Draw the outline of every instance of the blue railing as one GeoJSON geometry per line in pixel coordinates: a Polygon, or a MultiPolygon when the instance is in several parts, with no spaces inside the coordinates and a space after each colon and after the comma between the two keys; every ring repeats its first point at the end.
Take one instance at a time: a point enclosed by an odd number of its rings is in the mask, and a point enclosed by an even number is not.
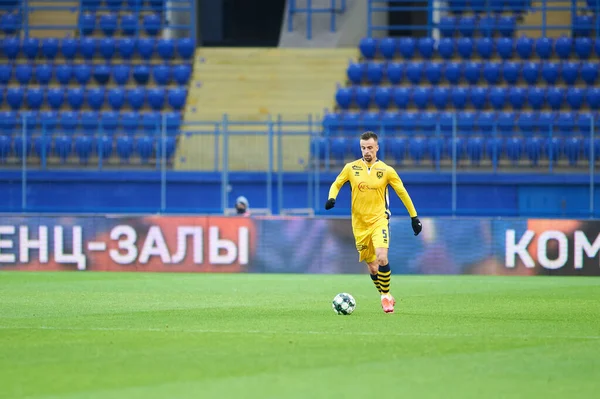
{"type": "Polygon", "coordinates": [[[529,0],[509,2],[497,0],[458,0],[444,1],[422,0],[368,0],[367,12],[368,16],[367,36],[372,37],[376,31],[391,35],[399,31],[417,31],[426,32],[427,36],[438,36],[441,30],[453,29],[457,31],[463,21],[476,24],[475,29],[481,28],[480,32],[482,36],[489,36],[497,32],[504,32],[508,34],[517,30],[531,31],[535,30],[541,31],[543,36],[553,36],[553,31],[570,31],[577,35],[586,36],[593,34],[598,37],[600,20],[600,2],[596,0],[590,0],[580,5],[577,0],[543,0],[535,2],[529,0]],[[390,12],[421,13],[427,16],[425,24],[400,25],[396,24],[380,24],[373,20],[379,15],[390,12]],[[548,12],[570,11],[571,20],[560,24],[555,24],[548,21],[548,12]],[[529,24],[517,23],[516,17],[527,13],[536,13],[541,15],[541,24],[529,24]]]}
{"type": "Polygon", "coordinates": [[[346,10],[346,0],[330,0],[330,7],[319,7],[313,6],[313,0],[305,0],[305,7],[299,7],[297,4],[297,0],[289,0],[288,15],[287,14],[288,22],[288,32],[292,32],[294,29],[293,19],[295,14],[306,14],[306,36],[308,40],[312,40],[312,22],[313,14],[324,13],[330,13],[330,32],[336,32],[336,16],[339,14],[343,14],[346,10]]]}
{"type": "MultiPolygon", "coordinates": [[[[3,196],[0,200],[0,211],[20,212],[185,213],[222,213],[231,208],[238,195],[250,197],[251,207],[272,214],[285,213],[292,209],[303,209],[318,214],[323,213],[322,203],[329,186],[345,162],[359,158],[358,135],[366,128],[359,123],[327,122],[313,116],[291,120],[275,115],[261,121],[234,121],[225,114],[222,120],[183,124],[181,133],[168,132],[164,121],[155,131],[135,136],[72,133],[68,136],[56,131],[51,135],[41,129],[28,129],[27,120],[23,121],[20,132],[14,136],[0,135],[0,152],[3,196]],[[236,136],[245,136],[245,151],[235,151],[236,136]],[[292,136],[304,139],[304,144],[283,145],[292,136]],[[70,155],[61,160],[59,145],[66,143],[70,155]],[[87,164],[79,163],[80,151],[86,152],[87,164]],[[80,137],[87,137],[83,147],[76,147],[80,137]],[[182,142],[198,135],[204,140],[182,142]],[[190,152],[191,146],[205,150],[190,152]],[[199,166],[193,166],[204,158],[208,159],[199,166]],[[105,157],[104,150],[114,155],[105,157]],[[253,150],[249,147],[260,141],[253,150]]],[[[371,126],[380,136],[380,158],[396,168],[428,215],[563,216],[570,217],[597,216],[600,211],[597,189],[596,162],[600,161],[600,138],[591,119],[588,132],[568,133],[551,124],[537,133],[509,132],[492,125],[492,132],[465,131],[455,118],[449,131],[438,123],[432,132],[396,123],[381,123],[371,126]],[[567,208],[562,210],[534,206],[532,195],[554,197],[566,196],[567,208]],[[501,204],[489,205],[499,201],[497,195],[505,196],[501,204]]],[[[329,213],[344,214],[348,212],[348,199],[341,196],[340,207],[329,213]]],[[[398,213],[402,205],[397,200],[393,205],[398,213]]]]}
{"type": "MultiPolygon", "coordinates": [[[[160,29],[174,32],[175,36],[195,37],[196,27],[196,12],[193,0],[165,0],[164,2],[150,3],[143,1],[136,2],[132,5],[125,1],[117,6],[108,4],[99,0],[87,1],[83,0],[77,1],[75,5],[56,5],[56,0],[39,0],[34,3],[37,5],[30,5],[28,1],[0,0],[0,12],[6,11],[15,18],[15,29],[22,32],[24,37],[28,37],[32,31],[59,30],[76,31],[82,36],[82,26],[85,22],[83,18],[86,14],[95,17],[96,12],[103,14],[111,12],[121,15],[127,14],[134,17],[125,22],[130,25],[125,29],[133,30],[134,34],[128,34],[128,36],[138,37],[143,30],[142,16],[151,13],[161,14],[160,29]],[[65,11],[77,13],[77,21],[74,25],[37,24],[30,24],[30,13],[35,12],[47,12],[50,19],[53,12],[65,11]],[[14,3],[18,3],[15,8],[14,3]]],[[[120,25],[124,20],[118,17],[116,31],[119,32],[126,27],[120,25]]],[[[102,28],[97,26],[98,31],[102,28]]]]}

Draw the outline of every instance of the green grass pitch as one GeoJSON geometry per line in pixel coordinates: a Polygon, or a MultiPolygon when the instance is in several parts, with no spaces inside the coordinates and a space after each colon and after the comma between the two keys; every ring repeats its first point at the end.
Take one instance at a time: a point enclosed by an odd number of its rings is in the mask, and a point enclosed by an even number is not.
{"type": "Polygon", "coordinates": [[[596,398],[600,387],[600,279],[571,277],[392,276],[392,290],[398,301],[396,314],[383,314],[377,293],[368,275],[346,275],[170,274],[66,272],[60,273],[2,272],[0,276],[0,397],[15,398],[462,398],[596,398]],[[350,292],[357,300],[357,310],[350,316],[336,316],[331,307],[331,299],[339,292],[350,292]]]}

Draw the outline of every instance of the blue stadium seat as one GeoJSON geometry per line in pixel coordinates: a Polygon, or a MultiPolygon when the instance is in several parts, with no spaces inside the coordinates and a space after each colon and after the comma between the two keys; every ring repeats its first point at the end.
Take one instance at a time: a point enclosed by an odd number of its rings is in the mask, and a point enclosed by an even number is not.
{"type": "Polygon", "coordinates": [[[598,63],[594,62],[585,62],[582,67],[580,74],[581,78],[586,84],[591,86],[595,84],[598,77],[598,63]]]}
{"type": "Polygon", "coordinates": [[[125,102],[125,90],[119,87],[108,90],[107,97],[108,105],[115,111],[119,111],[123,106],[125,102]]]}
{"type": "Polygon", "coordinates": [[[93,69],[93,77],[96,82],[100,85],[106,85],[110,79],[111,73],[112,75],[111,67],[110,65],[106,65],[100,64],[102,65],[96,65],[93,69]]]}
{"type": "Polygon", "coordinates": [[[40,46],[39,39],[30,37],[24,39],[22,43],[22,51],[26,58],[30,60],[35,60],[39,53],[40,46]]]}
{"type": "Polygon", "coordinates": [[[593,21],[592,16],[583,14],[574,16],[573,27],[573,32],[575,36],[582,36],[586,37],[591,35],[594,24],[593,21]]]}
{"type": "Polygon", "coordinates": [[[84,89],[79,87],[73,87],[68,89],[67,94],[67,101],[72,110],[79,110],[83,107],[84,103],[85,93],[84,89]]]}
{"type": "Polygon", "coordinates": [[[523,139],[518,137],[511,137],[506,140],[506,153],[509,159],[513,165],[518,163],[521,158],[524,146],[523,139]]]}
{"type": "Polygon", "coordinates": [[[416,85],[420,83],[423,76],[423,62],[409,62],[406,68],[406,77],[412,84],[416,85]]]}
{"type": "Polygon", "coordinates": [[[522,74],[523,78],[526,83],[530,85],[534,85],[538,83],[540,73],[541,65],[535,62],[528,62],[523,65],[522,74]]]}
{"type": "Polygon", "coordinates": [[[78,113],[71,111],[65,111],[60,114],[60,121],[61,127],[64,133],[72,134],[77,128],[79,124],[78,113]]]}
{"type": "Polygon", "coordinates": [[[173,67],[173,80],[179,85],[187,85],[191,76],[192,69],[189,64],[180,64],[173,67]]]}
{"type": "Polygon", "coordinates": [[[0,17],[0,30],[7,35],[12,35],[16,33],[20,29],[21,23],[20,24],[21,18],[17,13],[6,13],[0,17]]]}
{"type": "MultiPolygon", "coordinates": [[[[166,112],[165,117],[166,129],[168,134],[180,134],[181,118],[181,112],[166,112]]],[[[167,145],[168,153],[169,154],[169,142],[167,145]]],[[[175,143],[174,136],[172,142],[174,146],[175,143]]],[[[175,150],[173,146],[173,151],[175,150]]],[[[170,155],[166,156],[170,157],[170,155]]]]}
{"type": "Polygon", "coordinates": [[[119,65],[114,65],[112,68],[112,77],[114,81],[117,85],[124,85],[128,82],[130,74],[130,66],[127,64],[117,64],[119,65]]]}
{"type": "Polygon", "coordinates": [[[161,30],[162,26],[161,17],[156,14],[146,14],[143,19],[143,27],[145,32],[150,36],[154,36],[158,35],[161,30]]]}
{"type": "Polygon", "coordinates": [[[80,114],[80,121],[81,127],[85,133],[90,134],[94,134],[98,131],[100,123],[99,119],[99,115],[97,111],[85,111],[80,114]]]}
{"type": "Polygon", "coordinates": [[[343,164],[346,153],[347,152],[348,144],[344,137],[331,137],[329,141],[330,158],[339,164],[343,164]]]}
{"type": "Polygon", "coordinates": [[[593,44],[592,40],[588,37],[579,37],[575,39],[575,44],[574,49],[576,54],[579,59],[586,60],[591,56],[593,48],[593,44]]]}
{"type": "Polygon", "coordinates": [[[367,38],[362,38],[359,43],[359,49],[362,55],[367,59],[374,59],[377,52],[377,42],[376,40],[372,38],[366,37],[367,38]]]}
{"type": "Polygon", "coordinates": [[[10,64],[0,64],[0,85],[7,85],[8,83],[11,79],[12,72],[12,68],[10,64]]]}
{"type": "Polygon", "coordinates": [[[189,38],[179,38],[177,44],[177,52],[182,59],[186,60],[190,60],[194,54],[195,48],[195,43],[193,39],[189,38]]]}
{"type": "Polygon", "coordinates": [[[116,46],[115,39],[111,37],[107,37],[102,39],[98,41],[98,51],[101,57],[103,57],[106,61],[110,61],[114,55],[116,50],[116,46]]]}
{"type": "Polygon", "coordinates": [[[499,17],[497,24],[497,29],[500,34],[505,37],[512,37],[515,31],[516,27],[516,17],[512,15],[505,15],[499,17]]]}
{"type": "Polygon", "coordinates": [[[467,37],[471,37],[475,34],[476,26],[477,21],[475,16],[464,16],[459,19],[458,24],[458,30],[461,35],[467,37]]]}
{"type": "Polygon", "coordinates": [[[153,79],[156,84],[162,86],[170,84],[171,78],[171,66],[162,64],[164,65],[155,65],[152,70],[153,79]]]}
{"type": "Polygon", "coordinates": [[[510,87],[508,95],[508,100],[512,108],[516,110],[521,110],[525,106],[526,102],[526,98],[527,92],[524,88],[518,87],[510,87]]]}
{"type": "Polygon", "coordinates": [[[102,31],[105,36],[113,36],[116,32],[118,28],[118,18],[117,14],[113,13],[110,13],[102,15],[101,14],[98,24],[99,29],[102,31]]]}
{"type": "Polygon", "coordinates": [[[18,82],[19,84],[24,85],[28,85],[31,80],[33,76],[33,69],[31,65],[29,64],[20,64],[15,66],[15,78],[18,82]]]}
{"type": "Polygon", "coordinates": [[[431,91],[429,87],[418,87],[413,90],[412,99],[414,104],[418,109],[422,110],[426,109],[429,105],[429,101],[431,96],[431,91]]]}
{"type": "Polygon", "coordinates": [[[459,133],[468,135],[473,133],[474,128],[476,119],[476,113],[469,111],[460,111],[457,116],[457,128],[459,133]]]}
{"type": "Polygon", "coordinates": [[[51,109],[55,110],[59,110],[62,106],[64,101],[64,96],[65,96],[63,88],[50,88],[47,93],[47,102],[51,109]]]}
{"type": "MultiPolygon", "coordinates": [[[[576,124],[579,131],[583,133],[588,133],[591,131],[592,127],[592,122],[593,114],[592,114],[585,112],[580,112],[582,113],[578,113],[576,124]]],[[[597,154],[600,155],[600,153],[597,154]]]]}
{"type": "Polygon", "coordinates": [[[21,125],[26,127],[27,131],[30,129],[35,129],[38,127],[39,117],[39,110],[22,109],[19,115],[19,118],[21,122],[21,125]]]}
{"type": "Polygon", "coordinates": [[[569,58],[572,52],[573,43],[571,38],[564,36],[559,37],[561,38],[556,39],[555,44],[555,53],[560,59],[565,60],[569,58]]]}
{"type": "Polygon", "coordinates": [[[157,53],[162,60],[168,61],[174,58],[175,54],[175,41],[172,39],[158,39],[156,46],[157,53]]]}
{"type": "Polygon", "coordinates": [[[433,105],[439,110],[443,110],[446,109],[450,96],[450,92],[449,88],[445,87],[434,87],[431,96],[433,105]]]}
{"type": "Polygon", "coordinates": [[[97,111],[103,108],[104,103],[105,93],[105,89],[101,87],[93,88],[87,90],[86,96],[88,105],[93,110],[97,111]]]}
{"type": "Polygon", "coordinates": [[[75,152],[77,155],[81,164],[87,164],[92,153],[93,143],[92,137],[84,135],[80,135],[75,137],[75,152]]]}
{"type": "Polygon", "coordinates": [[[465,139],[459,136],[455,138],[447,138],[445,146],[447,155],[451,160],[454,156],[453,153],[455,153],[456,159],[458,161],[462,159],[464,155],[465,151],[465,139]]]}
{"type": "Polygon", "coordinates": [[[183,110],[186,103],[187,91],[185,87],[177,87],[175,88],[169,89],[167,97],[167,101],[169,105],[173,110],[178,111],[183,110]]]}
{"type": "Polygon", "coordinates": [[[13,133],[15,128],[17,125],[17,115],[15,112],[7,111],[0,111],[0,131],[5,134],[9,135],[13,133]]]}
{"type": "Polygon", "coordinates": [[[79,84],[83,86],[87,85],[90,81],[92,77],[92,68],[87,64],[79,64],[74,67],[73,72],[75,79],[79,84]]]}
{"type": "Polygon", "coordinates": [[[486,62],[483,67],[483,77],[485,81],[486,81],[488,85],[495,85],[499,83],[501,74],[500,69],[500,64],[495,62],[486,62]]]}
{"type": "Polygon", "coordinates": [[[567,89],[566,96],[566,102],[569,106],[571,110],[580,110],[584,102],[584,95],[585,93],[583,89],[571,87],[567,89]]]}
{"type": "Polygon", "coordinates": [[[383,79],[383,71],[384,69],[382,64],[377,62],[369,62],[366,67],[366,76],[369,83],[374,85],[378,85],[383,79]]]}
{"type": "Polygon", "coordinates": [[[407,150],[407,146],[406,139],[402,137],[391,137],[386,140],[386,151],[394,160],[397,164],[401,164],[404,160],[406,155],[407,150]]]}
{"type": "Polygon", "coordinates": [[[425,139],[420,137],[411,137],[409,141],[408,149],[410,157],[411,157],[415,165],[419,165],[424,157],[425,153],[426,143],[425,139]]]}
{"type": "MultiPolygon", "coordinates": [[[[420,117],[418,121],[418,124],[423,132],[432,133],[436,131],[437,119],[437,113],[433,112],[425,112],[420,114],[420,117]]],[[[443,88],[446,89],[448,88],[443,88]]]]}
{"type": "Polygon", "coordinates": [[[120,38],[122,39],[117,39],[116,46],[117,51],[120,57],[124,60],[130,60],[133,56],[137,49],[137,40],[132,38],[120,38]]]}
{"type": "Polygon", "coordinates": [[[555,126],[558,133],[563,135],[568,136],[572,134],[575,126],[575,114],[571,112],[559,112],[555,121],[555,126]]]}
{"type": "Polygon", "coordinates": [[[52,78],[52,69],[51,65],[47,64],[38,64],[35,68],[35,79],[39,85],[48,85],[52,78]]]}
{"type": "Polygon", "coordinates": [[[452,59],[454,55],[454,43],[453,39],[449,38],[443,38],[438,42],[438,45],[437,49],[438,53],[443,59],[448,60],[452,59]]]}
{"type": "Polygon", "coordinates": [[[22,135],[17,135],[14,139],[14,152],[16,156],[20,159],[29,157],[31,153],[32,147],[32,140],[31,136],[27,136],[24,141],[22,135]],[[25,146],[24,151],[22,150],[25,146]]]}
{"type": "Polygon", "coordinates": [[[0,160],[1,162],[5,162],[11,151],[11,149],[12,141],[10,137],[6,135],[0,135],[0,160]]]}
{"type": "Polygon", "coordinates": [[[533,54],[534,44],[534,39],[524,36],[522,36],[517,39],[515,47],[517,55],[524,60],[529,60],[533,54]]]}
{"type": "Polygon", "coordinates": [[[438,85],[442,78],[442,64],[434,62],[426,62],[425,65],[425,77],[428,82],[433,85],[438,85]]]}
{"type": "Polygon", "coordinates": [[[491,58],[494,53],[494,43],[490,38],[486,37],[477,38],[475,44],[476,50],[480,57],[486,60],[491,58]]]}
{"type": "Polygon", "coordinates": [[[160,132],[161,126],[161,114],[157,112],[149,112],[141,115],[142,117],[142,124],[141,122],[143,128],[146,133],[152,134],[160,132]]]}
{"type": "Polygon", "coordinates": [[[550,162],[555,162],[559,160],[562,149],[562,140],[557,137],[546,138],[544,146],[546,154],[550,162]]]}
{"type": "Polygon", "coordinates": [[[394,38],[388,37],[389,38],[384,38],[380,40],[379,45],[379,50],[382,56],[387,60],[391,60],[395,57],[396,49],[396,41],[394,38]]]}
{"type": "Polygon", "coordinates": [[[514,130],[516,120],[514,112],[499,112],[497,119],[497,128],[499,132],[504,133],[511,134],[514,130]]]}
{"type": "Polygon", "coordinates": [[[416,43],[414,39],[409,37],[401,37],[398,42],[398,51],[401,56],[406,60],[410,60],[414,57],[416,50],[416,43]]]}
{"type": "MultiPolygon", "coordinates": [[[[61,162],[64,163],[72,153],[73,146],[73,142],[70,136],[63,134],[61,134],[54,138],[56,139],[54,141],[55,152],[58,156],[61,162]]],[[[48,141],[48,145],[51,143],[48,141]]]]}
{"type": "Polygon", "coordinates": [[[56,111],[41,111],[40,114],[40,124],[42,128],[45,133],[52,133],[55,129],[58,124],[58,115],[56,111]]]}
{"type": "Polygon", "coordinates": [[[29,109],[34,110],[39,110],[44,102],[44,91],[39,88],[31,88],[27,90],[26,98],[26,102],[29,109]]]}
{"type": "Polygon", "coordinates": [[[579,67],[579,63],[575,62],[567,62],[562,64],[562,68],[561,75],[564,82],[569,85],[573,85],[577,81],[579,73],[578,71],[579,67]]]}
{"type": "Polygon", "coordinates": [[[387,78],[389,82],[395,85],[400,83],[403,78],[404,72],[404,68],[403,64],[397,63],[389,63],[387,69],[387,78]]]}
{"type": "Polygon", "coordinates": [[[474,50],[474,46],[472,38],[468,38],[464,37],[466,38],[461,38],[457,40],[456,46],[457,52],[460,57],[465,60],[470,60],[473,54],[474,50]]]}
{"type": "Polygon", "coordinates": [[[466,148],[467,156],[470,161],[472,165],[479,165],[483,157],[484,151],[484,139],[480,137],[472,137],[467,139],[466,148]]]}
{"type": "Polygon", "coordinates": [[[404,112],[399,114],[399,124],[402,130],[403,131],[409,134],[413,134],[417,127],[417,114],[412,112],[404,112]]]}
{"type": "Polygon", "coordinates": [[[576,165],[580,157],[582,149],[582,142],[579,138],[575,137],[570,137],[565,140],[564,146],[565,144],[565,154],[567,158],[569,165],[572,166],[576,165]]]}
{"type": "Polygon", "coordinates": [[[453,130],[454,126],[454,122],[456,118],[456,112],[441,112],[438,116],[438,120],[439,130],[441,134],[446,135],[452,135],[453,130]]]}
{"type": "Polygon", "coordinates": [[[366,87],[357,87],[355,91],[355,103],[361,110],[365,110],[369,108],[371,102],[373,91],[371,87],[366,87]]]}
{"type": "Polygon", "coordinates": [[[120,24],[121,32],[124,36],[133,36],[137,34],[138,28],[138,18],[133,14],[123,14],[121,18],[120,24]]]}
{"type": "Polygon", "coordinates": [[[442,16],[438,24],[438,29],[439,29],[442,36],[442,37],[446,37],[449,38],[453,36],[455,32],[456,28],[456,19],[452,16],[442,16]]]}
{"type": "Polygon", "coordinates": [[[111,137],[105,135],[101,135],[97,140],[96,145],[96,151],[100,159],[105,159],[109,158],[112,154],[113,150],[113,141],[111,137]]]}
{"type": "Polygon", "coordinates": [[[143,88],[136,87],[138,88],[127,89],[126,94],[126,100],[129,105],[133,110],[138,111],[143,107],[146,99],[146,90],[143,88]]]}
{"type": "Polygon", "coordinates": [[[147,60],[148,60],[153,56],[155,44],[155,40],[151,38],[142,38],[137,41],[137,49],[138,53],[142,59],[147,60]]]}
{"type": "Polygon", "coordinates": [[[425,38],[419,38],[418,41],[418,51],[422,58],[426,59],[430,59],[433,57],[434,51],[434,47],[435,43],[433,39],[428,37],[423,37],[425,38]]]}
{"type": "Polygon", "coordinates": [[[513,57],[513,53],[514,45],[513,40],[509,38],[504,37],[496,40],[496,50],[499,56],[504,60],[508,60],[513,57]]]}
{"type": "Polygon", "coordinates": [[[455,85],[459,83],[462,77],[461,64],[456,62],[449,62],[451,63],[447,63],[445,68],[444,75],[446,79],[450,84],[455,85]]]}
{"type": "Polygon", "coordinates": [[[486,107],[487,103],[487,99],[488,89],[484,87],[473,87],[470,91],[469,95],[471,103],[476,110],[482,110],[486,107]]]}
{"type": "Polygon", "coordinates": [[[174,154],[176,149],[176,138],[173,136],[166,136],[165,138],[161,137],[157,139],[156,148],[157,153],[158,157],[162,158],[164,157],[168,160],[170,160],[174,154]],[[164,146],[165,150],[163,155],[163,138],[165,142],[164,146]]]}
{"type": "Polygon", "coordinates": [[[505,106],[507,94],[506,92],[506,88],[502,87],[492,87],[489,92],[488,96],[488,100],[493,109],[498,110],[502,110],[505,106]]]}
{"type": "Polygon", "coordinates": [[[525,152],[532,165],[534,166],[538,165],[539,161],[541,157],[544,140],[539,137],[527,137],[524,144],[525,148],[525,152]]]}
{"type": "Polygon", "coordinates": [[[62,85],[68,85],[74,73],[73,67],[71,65],[67,64],[63,64],[56,66],[55,72],[57,81],[62,85]]]}
{"type": "Polygon", "coordinates": [[[555,85],[558,80],[560,73],[560,68],[558,63],[550,62],[544,62],[542,66],[541,74],[543,79],[547,84],[551,85],[555,85]]]}
{"type": "Polygon", "coordinates": [[[477,62],[468,62],[464,68],[464,78],[468,83],[473,85],[478,83],[480,79],[482,67],[481,63],[477,62]]]}
{"type": "Polygon", "coordinates": [[[552,38],[545,37],[541,37],[536,40],[535,49],[537,56],[543,60],[549,59],[553,54],[553,42],[552,38]]]}
{"type": "Polygon", "coordinates": [[[150,76],[150,70],[148,66],[143,64],[138,64],[140,65],[136,65],[133,69],[133,77],[135,81],[138,85],[145,85],[148,83],[150,76]]]}
{"type": "Polygon", "coordinates": [[[132,111],[126,112],[121,114],[121,118],[120,122],[121,130],[128,134],[134,134],[137,132],[140,125],[140,121],[141,117],[137,112],[132,111]]]}
{"type": "Polygon", "coordinates": [[[96,28],[96,14],[88,12],[83,12],[85,13],[80,14],[79,23],[79,27],[82,35],[85,36],[92,35],[96,28]]]}
{"type": "Polygon", "coordinates": [[[533,112],[525,111],[527,112],[522,112],[518,114],[517,125],[520,131],[525,135],[530,135],[536,129],[537,114],[533,112]]]}
{"type": "Polygon", "coordinates": [[[548,133],[552,129],[553,129],[556,118],[556,113],[552,112],[544,112],[546,111],[538,113],[537,124],[537,128],[540,132],[544,133],[548,133]]]}
{"type": "Polygon", "coordinates": [[[563,101],[565,94],[565,90],[562,88],[556,87],[552,87],[547,90],[546,99],[548,104],[552,110],[560,110],[562,106],[563,101]]]}
{"type": "Polygon", "coordinates": [[[114,11],[119,11],[121,8],[123,1],[124,0],[105,0],[105,3],[109,10],[114,11]]]}
{"type": "Polygon", "coordinates": [[[24,92],[23,88],[19,87],[12,87],[7,89],[6,94],[6,101],[8,105],[12,110],[17,111],[22,107],[23,103],[24,96],[24,92]]]}
{"type": "Polygon", "coordinates": [[[589,88],[587,91],[586,97],[586,101],[589,107],[593,110],[599,110],[600,108],[600,88],[596,87],[592,87],[594,88],[589,88]]]}
{"type": "Polygon", "coordinates": [[[530,107],[534,110],[539,110],[543,108],[546,100],[545,97],[545,89],[538,87],[531,87],[528,91],[527,96],[527,100],[530,107]]]}
{"type": "Polygon", "coordinates": [[[41,158],[45,158],[49,156],[51,152],[52,144],[52,137],[48,135],[43,135],[37,136],[33,139],[33,148],[35,155],[41,158]]]}
{"type": "Polygon", "coordinates": [[[480,131],[483,132],[488,133],[493,131],[495,127],[496,120],[496,116],[495,112],[488,111],[484,111],[479,113],[477,117],[477,125],[480,131]]]}
{"type": "Polygon", "coordinates": [[[380,131],[382,126],[381,125],[381,121],[380,116],[378,112],[366,112],[363,116],[360,125],[363,131],[380,131]]]}
{"type": "Polygon", "coordinates": [[[21,48],[21,44],[18,37],[5,37],[2,43],[2,49],[4,54],[9,60],[13,60],[17,57],[19,53],[21,48]]]}
{"type": "Polygon", "coordinates": [[[461,110],[465,108],[467,104],[469,94],[467,89],[463,87],[454,87],[451,92],[451,100],[454,108],[461,110]]]}
{"type": "Polygon", "coordinates": [[[491,37],[495,33],[496,29],[496,23],[497,25],[496,17],[492,15],[485,15],[479,18],[479,31],[481,35],[487,37],[491,37]]]}
{"type": "Polygon", "coordinates": [[[394,103],[398,109],[406,109],[410,100],[410,92],[408,88],[404,87],[398,87],[400,88],[396,88],[393,92],[393,97],[394,103]]]}
{"type": "Polygon", "coordinates": [[[344,87],[340,88],[338,88],[336,92],[335,99],[338,106],[343,109],[348,109],[351,105],[353,101],[353,99],[352,90],[348,88],[344,87]]]}
{"type": "Polygon", "coordinates": [[[363,78],[365,74],[364,64],[351,62],[348,66],[346,73],[349,80],[352,84],[360,84],[363,80],[363,78]]]}
{"type": "Polygon", "coordinates": [[[434,164],[438,165],[440,160],[444,157],[444,140],[440,137],[435,137],[429,137],[426,143],[428,153],[430,158],[434,163],[434,164]]]}
{"type": "Polygon", "coordinates": [[[84,59],[89,61],[93,59],[96,54],[96,52],[98,45],[98,41],[94,38],[87,37],[89,38],[83,38],[80,42],[80,53],[84,59]]]}
{"type": "Polygon", "coordinates": [[[46,38],[42,40],[41,47],[42,54],[46,59],[50,60],[54,60],[58,54],[59,46],[59,40],[55,38],[46,38]]]}
{"type": "Polygon", "coordinates": [[[115,132],[119,123],[119,113],[112,111],[104,112],[100,115],[100,129],[104,134],[113,135],[115,132]]]}
{"type": "Polygon", "coordinates": [[[134,148],[134,141],[132,137],[126,135],[122,135],[117,137],[116,142],[116,152],[122,163],[128,162],[130,158],[133,154],[134,148]]]}
{"type": "Polygon", "coordinates": [[[389,107],[391,100],[391,89],[388,87],[376,87],[374,95],[374,101],[378,108],[382,110],[386,109],[389,107]]]}
{"type": "Polygon", "coordinates": [[[148,91],[148,105],[155,111],[159,111],[163,108],[165,103],[166,97],[165,89],[161,87],[154,87],[148,91]]]}

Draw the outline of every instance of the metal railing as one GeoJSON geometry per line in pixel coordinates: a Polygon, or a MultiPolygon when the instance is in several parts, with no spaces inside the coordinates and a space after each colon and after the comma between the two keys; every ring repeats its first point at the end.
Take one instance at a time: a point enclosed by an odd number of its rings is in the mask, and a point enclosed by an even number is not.
{"type": "Polygon", "coordinates": [[[288,32],[292,32],[294,29],[294,22],[293,24],[294,15],[301,14],[306,14],[306,38],[311,41],[312,37],[312,22],[313,14],[326,13],[330,13],[330,32],[336,32],[336,18],[338,14],[343,14],[346,10],[346,0],[330,0],[330,7],[321,7],[313,6],[313,0],[304,0],[306,3],[305,7],[297,6],[297,0],[289,0],[288,15],[287,14],[288,22],[288,32]]]}

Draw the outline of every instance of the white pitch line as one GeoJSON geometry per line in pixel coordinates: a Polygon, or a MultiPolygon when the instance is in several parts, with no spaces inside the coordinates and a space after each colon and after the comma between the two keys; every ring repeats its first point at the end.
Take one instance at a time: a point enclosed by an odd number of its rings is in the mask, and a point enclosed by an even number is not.
{"type": "Polygon", "coordinates": [[[600,336],[594,335],[541,335],[533,334],[529,335],[521,334],[494,334],[490,335],[461,333],[393,332],[344,331],[304,331],[300,330],[294,331],[244,330],[246,331],[225,330],[199,329],[157,328],[131,328],[109,327],[64,327],[42,326],[0,326],[1,330],[39,330],[62,331],[96,331],[119,332],[165,332],[184,333],[207,334],[245,334],[268,335],[333,335],[337,336],[341,335],[358,336],[382,336],[380,335],[403,337],[464,337],[509,338],[528,339],[532,338],[561,339],[600,340],[600,336]]]}

